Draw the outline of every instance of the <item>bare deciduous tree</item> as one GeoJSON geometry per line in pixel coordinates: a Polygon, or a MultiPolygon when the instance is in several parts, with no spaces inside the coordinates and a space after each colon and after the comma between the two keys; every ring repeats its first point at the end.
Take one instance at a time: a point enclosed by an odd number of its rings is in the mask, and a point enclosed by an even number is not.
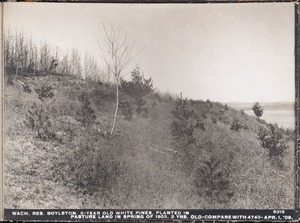
{"type": "Polygon", "coordinates": [[[40,47],[40,71],[47,72],[49,70],[51,62],[51,48],[52,48],[45,40],[40,47]]]}
{"type": "Polygon", "coordinates": [[[79,49],[72,49],[71,54],[70,64],[71,66],[71,72],[74,76],[79,77],[81,78],[82,76],[81,58],[81,56],[78,50],[79,49]]]}
{"type": "Polygon", "coordinates": [[[68,53],[64,54],[59,64],[58,65],[58,72],[63,75],[67,75],[70,74],[70,63],[68,53]]]}
{"type": "Polygon", "coordinates": [[[103,80],[102,73],[95,59],[91,55],[86,53],[84,56],[84,61],[83,65],[84,65],[83,71],[83,75],[84,79],[89,79],[97,81],[101,81],[103,80]]]}
{"type": "Polygon", "coordinates": [[[109,72],[113,74],[114,79],[116,87],[116,100],[115,109],[112,126],[110,132],[107,133],[107,137],[111,137],[114,134],[117,120],[119,104],[119,86],[121,77],[124,75],[125,70],[135,57],[133,54],[134,43],[128,39],[128,33],[124,33],[115,27],[111,26],[107,27],[103,24],[103,29],[105,36],[105,42],[103,43],[98,42],[101,52],[101,56],[107,67],[109,72]]]}

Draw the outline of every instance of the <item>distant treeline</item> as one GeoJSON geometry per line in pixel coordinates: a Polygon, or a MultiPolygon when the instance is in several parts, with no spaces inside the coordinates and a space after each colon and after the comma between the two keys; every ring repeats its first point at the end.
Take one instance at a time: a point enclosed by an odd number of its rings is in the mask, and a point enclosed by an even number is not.
{"type": "Polygon", "coordinates": [[[68,52],[64,52],[57,46],[51,45],[47,40],[40,42],[36,41],[31,35],[28,35],[23,31],[7,29],[5,33],[4,50],[4,58],[6,74],[9,74],[11,78],[14,75],[45,75],[49,74],[72,75],[85,79],[90,79],[105,82],[110,82],[111,76],[109,72],[101,69],[95,57],[87,53],[84,54],[80,53],[78,49],[74,48],[68,52]]]}

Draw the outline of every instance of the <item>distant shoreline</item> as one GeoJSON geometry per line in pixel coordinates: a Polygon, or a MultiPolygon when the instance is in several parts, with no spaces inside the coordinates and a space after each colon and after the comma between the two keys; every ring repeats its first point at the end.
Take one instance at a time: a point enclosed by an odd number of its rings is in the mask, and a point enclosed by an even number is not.
{"type": "MultiPolygon", "coordinates": [[[[284,128],[295,128],[295,118],[296,120],[295,113],[295,102],[262,102],[260,103],[264,110],[264,115],[263,113],[262,119],[263,119],[270,123],[276,123],[280,126],[284,128]]],[[[228,103],[228,106],[240,110],[242,109],[249,115],[255,116],[252,110],[253,103],[241,103],[236,102],[232,103],[228,103]]]]}

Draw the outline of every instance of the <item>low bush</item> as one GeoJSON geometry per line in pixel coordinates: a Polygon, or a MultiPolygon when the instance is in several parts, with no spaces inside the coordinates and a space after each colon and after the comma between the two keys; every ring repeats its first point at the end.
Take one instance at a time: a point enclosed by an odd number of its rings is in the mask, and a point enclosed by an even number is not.
{"type": "Polygon", "coordinates": [[[207,160],[197,169],[194,182],[199,196],[205,196],[206,200],[212,204],[227,202],[234,194],[230,187],[230,177],[228,172],[225,170],[229,168],[225,166],[221,163],[221,159],[212,156],[211,158],[207,160]]]}
{"type": "Polygon", "coordinates": [[[238,131],[243,128],[243,126],[239,121],[238,119],[234,119],[231,125],[230,129],[234,131],[238,131]]]}
{"type": "Polygon", "coordinates": [[[155,93],[154,95],[156,99],[160,102],[161,102],[161,97],[159,93],[155,93]]]}
{"type": "Polygon", "coordinates": [[[209,104],[210,108],[213,108],[213,106],[210,100],[208,98],[206,102],[209,104]]]}
{"type": "Polygon", "coordinates": [[[226,103],[224,107],[225,111],[228,111],[228,105],[226,103]]]}
{"type": "Polygon", "coordinates": [[[24,124],[31,129],[37,132],[37,137],[42,140],[44,141],[48,141],[56,139],[56,137],[55,133],[51,130],[52,124],[42,105],[39,106],[37,103],[33,103],[33,104],[26,115],[26,120],[25,118],[24,124]]]}
{"type": "Polygon", "coordinates": [[[137,114],[142,114],[140,113],[145,112],[145,107],[144,107],[146,103],[146,101],[141,98],[137,98],[136,97],[135,102],[137,106],[136,110],[137,114]]]}
{"type": "Polygon", "coordinates": [[[81,122],[84,126],[91,126],[94,122],[96,120],[96,116],[95,112],[91,107],[91,103],[89,97],[87,93],[83,92],[79,97],[79,101],[81,102],[81,106],[79,110],[77,111],[77,115],[76,119],[81,122]]]}
{"type": "Polygon", "coordinates": [[[41,87],[35,89],[35,91],[38,95],[39,99],[43,101],[46,99],[51,98],[54,96],[53,89],[54,91],[54,87],[51,84],[47,83],[43,83],[41,87]]]}
{"type": "Polygon", "coordinates": [[[12,75],[8,75],[7,78],[7,83],[8,87],[9,85],[14,86],[13,78],[12,75]]]}
{"type": "Polygon", "coordinates": [[[27,82],[23,84],[22,83],[23,91],[27,93],[32,93],[32,90],[27,82]]]}
{"type": "Polygon", "coordinates": [[[63,179],[65,183],[74,188],[79,194],[100,198],[99,203],[110,207],[126,207],[132,197],[136,192],[133,188],[134,181],[137,177],[132,174],[131,164],[130,160],[132,157],[132,145],[128,138],[121,136],[115,136],[109,141],[104,142],[98,137],[99,136],[88,129],[84,132],[79,132],[81,140],[73,150],[65,156],[63,168],[59,177],[63,179]]]}
{"type": "Polygon", "coordinates": [[[122,115],[124,115],[126,120],[130,121],[132,119],[133,113],[133,109],[131,105],[128,101],[120,101],[119,105],[121,112],[122,115]]]}
{"type": "Polygon", "coordinates": [[[217,118],[216,117],[212,117],[211,119],[213,123],[217,123],[217,118]]]}
{"type": "Polygon", "coordinates": [[[196,122],[195,128],[200,129],[200,130],[205,131],[205,127],[203,122],[201,122],[199,118],[198,118],[196,122]]]}
{"type": "Polygon", "coordinates": [[[143,107],[142,109],[142,113],[141,114],[143,118],[149,118],[149,111],[147,107],[143,107]]]}
{"type": "Polygon", "coordinates": [[[288,128],[284,130],[284,134],[286,134],[288,138],[288,140],[295,140],[296,136],[296,130],[291,128],[288,128]]]}
{"type": "Polygon", "coordinates": [[[249,126],[246,124],[244,124],[243,127],[245,130],[249,130],[249,126]]]}
{"type": "Polygon", "coordinates": [[[192,99],[188,100],[190,101],[191,106],[193,106],[193,107],[197,105],[197,101],[196,101],[192,99]]]}
{"type": "Polygon", "coordinates": [[[113,155],[113,153],[105,148],[97,149],[87,145],[74,152],[72,156],[67,162],[69,172],[72,173],[70,180],[74,185],[76,190],[85,194],[94,195],[92,194],[96,193],[100,194],[102,198],[104,198],[111,195],[113,185],[117,182],[119,177],[123,174],[124,168],[123,164],[119,158],[113,155]]]}
{"type": "Polygon", "coordinates": [[[283,157],[286,150],[288,146],[287,145],[282,133],[276,124],[274,125],[269,123],[268,128],[266,128],[262,126],[258,128],[257,135],[262,147],[268,151],[269,159],[271,160],[275,157],[283,157]]]}
{"type": "Polygon", "coordinates": [[[114,101],[116,97],[115,94],[115,92],[111,89],[107,87],[105,88],[98,87],[92,91],[90,97],[91,95],[91,100],[97,105],[101,106],[105,106],[107,102],[108,103],[114,101]]]}
{"type": "Polygon", "coordinates": [[[152,108],[155,108],[157,105],[156,101],[153,101],[151,105],[152,108]]]}
{"type": "Polygon", "coordinates": [[[224,116],[224,115],[226,111],[225,109],[220,109],[219,112],[220,116],[224,116]]]}

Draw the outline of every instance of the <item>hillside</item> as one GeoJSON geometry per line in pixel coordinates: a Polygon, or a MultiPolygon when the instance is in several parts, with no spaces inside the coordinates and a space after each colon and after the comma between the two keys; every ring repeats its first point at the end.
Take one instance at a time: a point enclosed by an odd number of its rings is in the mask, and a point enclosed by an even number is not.
{"type": "Polygon", "coordinates": [[[14,85],[5,85],[5,207],[10,208],[173,208],[194,208],[198,209],[215,208],[241,208],[245,209],[268,208],[294,208],[294,143],[291,135],[281,130],[288,146],[283,157],[279,160],[269,158],[268,151],[261,146],[257,133],[260,126],[267,128],[267,123],[232,108],[216,102],[187,100],[187,109],[194,112],[202,124],[193,131],[194,142],[187,147],[178,149],[171,132],[170,124],[175,120],[171,112],[175,109],[178,100],[155,93],[145,96],[147,111],[137,114],[135,105],[131,97],[120,91],[120,100],[129,102],[133,109],[133,116],[126,118],[120,109],[116,127],[116,134],[108,140],[100,134],[110,130],[115,104],[115,86],[98,82],[86,81],[70,76],[49,75],[45,76],[19,76],[19,81],[28,85],[27,91],[16,80],[14,85]],[[201,174],[207,166],[216,171],[210,175],[217,176],[219,186],[209,185],[201,174]],[[53,96],[41,100],[34,89],[49,85],[53,87],[53,96]],[[29,127],[30,115],[37,111],[44,121],[40,125],[40,131],[29,127]],[[236,118],[242,127],[236,131],[231,129],[232,124],[236,118]],[[83,103],[94,111],[95,120],[91,111],[87,114],[83,107],[83,103]],[[214,163],[214,159],[220,160],[219,164],[214,163]]]}

